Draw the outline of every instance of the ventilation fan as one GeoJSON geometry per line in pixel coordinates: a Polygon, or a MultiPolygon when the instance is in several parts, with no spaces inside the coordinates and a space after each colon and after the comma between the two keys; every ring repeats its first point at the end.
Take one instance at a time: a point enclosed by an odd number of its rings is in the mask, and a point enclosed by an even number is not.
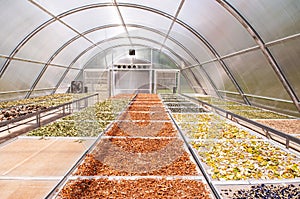
{"type": "Polygon", "coordinates": [[[71,93],[83,93],[84,91],[83,82],[81,81],[72,81],[71,84],[71,93]]]}

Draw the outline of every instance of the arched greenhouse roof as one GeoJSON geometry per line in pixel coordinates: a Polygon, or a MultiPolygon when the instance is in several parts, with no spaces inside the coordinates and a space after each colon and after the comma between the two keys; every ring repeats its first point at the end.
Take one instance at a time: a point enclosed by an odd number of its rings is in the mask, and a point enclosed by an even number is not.
{"type": "Polygon", "coordinates": [[[186,78],[193,77],[195,81],[188,81],[191,87],[197,92],[236,100],[248,104],[274,108],[299,113],[300,109],[300,55],[300,0],[292,0],[165,0],[161,1],[151,0],[113,0],[109,1],[93,0],[67,1],[51,0],[10,0],[1,2],[0,61],[0,92],[3,99],[13,96],[18,98],[67,90],[68,84],[78,76],[92,58],[101,53],[112,54],[116,51],[127,51],[131,49],[151,48],[172,60],[186,78]]]}

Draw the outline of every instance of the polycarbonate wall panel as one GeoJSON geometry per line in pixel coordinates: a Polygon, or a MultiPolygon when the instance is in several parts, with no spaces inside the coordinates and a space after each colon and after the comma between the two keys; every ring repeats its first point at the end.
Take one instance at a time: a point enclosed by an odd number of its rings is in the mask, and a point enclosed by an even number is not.
{"type": "Polygon", "coordinates": [[[101,53],[95,56],[87,63],[85,68],[88,69],[104,69],[109,67],[109,66],[112,62],[111,63],[112,55],[110,54],[101,53]]]}
{"type": "Polygon", "coordinates": [[[220,55],[224,55],[232,53],[256,45],[253,39],[241,24],[231,15],[222,7],[215,1],[207,0],[202,0],[200,1],[185,1],[184,5],[178,17],[181,21],[182,20],[202,34],[215,48],[219,53],[220,55]]]}
{"type": "Polygon", "coordinates": [[[246,94],[252,94],[254,95],[270,97],[282,99],[286,99],[290,100],[290,99],[287,93],[273,70],[264,57],[261,51],[257,50],[258,51],[253,51],[237,56],[224,59],[224,61],[230,69],[235,77],[238,83],[246,94]]]}
{"type": "Polygon", "coordinates": [[[1,58],[0,56],[0,71],[2,69],[3,65],[7,59],[1,58]]]}
{"type": "Polygon", "coordinates": [[[53,66],[49,66],[46,70],[42,77],[39,81],[36,87],[36,89],[43,88],[48,88],[55,87],[58,82],[62,76],[63,74],[66,70],[66,68],[62,68],[53,66]]]}
{"type": "Polygon", "coordinates": [[[43,66],[43,65],[26,62],[24,62],[12,60],[9,66],[4,74],[0,79],[0,92],[7,91],[12,91],[25,90],[29,89],[37,77],[41,70],[43,66]]]}
{"type": "MultiPolygon", "coordinates": [[[[87,38],[91,40],[95,43],[100,42],[106,40],[110,38],[121,36],[127,36],[127,35],[123,26],[120,25],[120,26],[106,28],[95,30],[95,31],[85,35],[87,38]]],[[[98,26],[96,27],[91,27],[91,29],[95,28],[99,27],[98,26]]]]}
{"type": "Polygon", "coordinates": [[[133,38],[131,39],[133,43],[133,44],[138,45],[142,45],[148,47],[154,46],[152,47],[155,49],[159,49],[161,46],[161,44],[158,44],[154,41],[150,41],[142,39],[133,38]]]}
{"type": "Polygon", "coordinates": [[[229,93],[220,93],[224,99],[225,99],[237,102],[244,104],[245,104],[245,103],[241,95],[237,94],[229,93]]]}
{"type": "Polygon", "coordinates": [[[299,99],[300,99],[300,47],[300,37],[285,41],[269,47],[273,55],[280,66],[282,68],[285,75],[293,88],[299,99]]]}
{"type": "Polygon", "coordinates": [[[115,82],[114,82],[116,91],[117,90],[128,90],[132,91],[129,93],[134,93],[139,89],[149,89],[150,87],[150,71],[146,70],[144,71],[132,70],[133,71],[128,70],[129,71],[114,71],[115,75],[115,82]]]}
{"type": "Polygon", "coordinates": [[[187,81],[186,77],[182,74],[180,74],[180,89],[181,93],[193,93],[195,92],[191,86],[187,81]]]}
{"type": "Polygon", "coordinates": [[[116,8],[112,6],[108,6],[110,7],[100,7],[83,10],[72,14],[62,18],[62,21],[66,22],[66,23],[74,28],[79,32],[83,32],[92,28],[108,24],[121,24],[121,22],[117,12],[116,8]]]}
{"type": "MultiPolygon", "coordinates": [[[[91,46],[92,44],[85,39],[83,38],[79,38],[71,43],[62,50],[60,52],[53,60],[51,63],[54,64],[66,65],[67,66],[85,49],[91,46]]],[[[76,67],[76,66],[77,65],[73,66],[76,67]]]]}
{"type": "MultiPolygon", "coordinates": [[[[193,92],[200,92],[201,89],[199,87],[195,80],[195,78],[193,78],[190,70],[188,71],[184,70],[186,71],[182,71],[180,72],[181,76],[183,76],[186,80],[187,83],[191,88],[193,92]]],[[[184,87],[185,89],[184,81],[183,83],[179,82],[181,83],[179,84],[183,84],[181,89],[181,93],[185,93],[184,87]]]]}
{"type": "Polygon", "coordinates": [[[48,90],[43,90],[33,91],[30,96],[30,98],[38,96],[43,96],[52,94],[52,91],[54,90],[50,89],[48,90]]]}
{"type": "Polygon", "coordinates": [[[79,69],[83,68],[86,63],[94,56],[101,51],[101,50],[96,47],[93,48],[86,52],[80,55],[80,56],[72,66],[76,66],[76,68],[81,68],[79,69]]]}
{"type": "Polygon", "coordinates": [[[78,75],[80,71],[76,70],[72,70],[73,69],[69,70],[69,71],[64,79],[57,90],[58,93],[65,92],[67,91],[71,84],[71,81],[75,80],[76,76],[78,75]]]}
{"type": "Polygon", "coordinates": [[[139,9],[126,7],[119,7],[125,23],[130,24],[137,24],[145,26],[159,30],[165,33],[167,33],[168,29],[170,26],[172,21],[170,19],[163,17],[164,16],[152,12],[139,9]]]}
{"type": "Polygon", "coordinates": [[[51,55],[67,41],[71,38],[75,36],[76,34],[64,25],[59,22],[55,22],[45,28],[33,37],[20,49],[16,55],[18,57],[19,57],[31,60],[46,61],[51,57],[51,55]]]}
{"type": "Polygon", "coordinates": [[[207,73],[215,84],[218,90],[223,90],[228,91],[237,92],[237,91],[233,83],[224,70],[221,65],[217,62],[213,62],[211,63],[210,63],[203,65],[203,68],[207,73]]]}
{"type": "Polygon", "coordinates": [[[20,42],[32,31],[36,28],[41,24],[46,21],[50,18],[47,14],[42,12],[35,6],[27,1],[8,0],[10,1],[1,1],[0,24],[1,24],[0,39],[0,54],[9,55],[18,44],[20,42]]]}
{"type": "Polygon", "coordinates": [[[187,54],[189,53],[182,48],[173,42],[169,40],[167,40],[165,44],[165,46],[166,46],[171,49],[175,51],[178,55],[186,60],[187,60],[188,63],[192,65],[197,64],[196,60],[191,56],[193,55],[187,54]]]}
{"type": "Polygon", "coordinates": [[[176,23],[175,23],[170,34],[171,37],[178,41],[184,46],[191,52],[192,52],[194,56],[198,59],[199,62],[202,62],[210,60],[214,58],[214,56],[209,50],[202,42],[202,41],[193,34],[183,27],[176,23]]]}
{"type": "Polygon", "coordinates": [[[88,4],[101,3],[106,3],[111,1],[105,0],[89,0],[71,1],[52,0],[51,1],[47,0],[34,0],[36,1],[42,6],[52,13],[53,14],[57,15],[60,13],[65,12],[71,9],[84,6],[88,4]]]}
{"type": "Polygon", "coordinates": [[[127,28],[127,29],[129,33],[130,37],[142,37],[149,38],[156,41],[160,43],[164,43],[163,42],[165,38],[165,36],[163,35],[161,35],[155,32],[140,28],[128,27],[127,28]]]}
{"type": "Polygon", "coordinates": [[[153,8],[157,9],[172,15],[175,15],[177,9],[180,3],[180,0],[166,0],[160,1],[142,0],[137,1],[135,0],[117,0],[117,3],[126,3],[137,4],[153,8]]]}
{"type": "Polygon", "coordinates": [[[6,93],[0,93],[0,101],[8,101],[22,99],[25,97],[26,93],[27,92],[10,92],[6,93]]]}
{"type": "Polygon", "coordinates": [[[177,64],[180,69],[184,67],[185,66],[183,61],[182,58],[170,53],[169,51],[162,49],[162,52],[168,56],[176,63],[177,63],[177,64]]]}
{"type": "Polygon", "coordinates": [[[250,23],[259,34],[265,42],[267,42],[285,37],[291,35],[300,33],[300,11],[299,0],[262,0],[228,0],[235,8],[241,12],[241,13],[250,23]]]}
{"type": "Polygon", "coordinates": [[[190,70],[201,84],[203,88],[208,95],[217,96],[215,90],[210,82],[204,74],[204,73],[200,68],[200,66],[196,66],[198,67],[192,67],[194,68],[183,70],[185,71],[187,70],[188,71],[190,70]]]}
{"type": "MultiPolygon", "coordinates": [[[[213,92],[214,94],[214,91],[210,84],[206,80],[199,71],[198,72],[199,67],[196,67],[191,69],[189,70],[190,69],[186,70],[189,71],[193,74],[190,74],[190,76],[187,77],[190,78],[192,77],[189,77],[192,76],[200,83],[202,88],[206,93],[210,93],[213,92]]],[[[202,90],[200,94],[204,94],[204,93],[202,90]]]]}
{"type": "Polygon", "coordinates": [[[104,50],[112,47],[113,46],[124,45],[128,45],[129,47],[130,43],[130,42],[128,38],[119,38],[112,40],[102,43],[98,45],[100,48],[104,50]]]}
{"type": "Polygon", "coordinates": [[[153,64],[153,69],[177,69],[177,67],[175,66],[166,65],[158,64],[153,64]]]}
{"type": "Polygon", "coordinates": [[[178,66],[177,66],[175,61],[170,57],[165,54],[160,52],[156,50],[153,50],[152,53],[152,62],[154,63],[153,68],[158,69],[178,69],[178,66]]]}
{"type": "MultiPolygon", "coordinates": [[[[151,53],[151,49],[136,49],[135,54],[136,52],[136,58],[139,59],[146,60],[150,62],[151,60],[151,53]]],[[[153,51],[153,57],[155,57],[155,51],[153,51]]],[[[155,60],[153,59],[152,59],[153,62],[155,60]]]]}
{"type": "MultiPolygon", "coordinates": [[[[207,92],[207,90],[205,90],[205,85],[199,85],[199,77],[202,77],[200,76],[196,75],[197,71],[196,72],[191,69],[188,69],[180,72],[185,76],[188,83],[190,84],[196,94],[197,93],[202,94],[204,89],[205,92],[207,92]]],[[[200,82],[201,84],[201,79],[200,82]]]]}
{"type": "Polygon", "coordinates": [[[290,103],[288,103],[276,101],[261,99],[248,97],[252,105],[262,107],[268,109],[273,110],[277,112],[281,112],[286,114],[293,115],[299,117],[300,117],[300,114],[294,104],[290,103]]]}
{"type": "Polygon", "coordinates": [[[125,57],[129,57],[128,52],[128,50],[132,48],[132,46],[119,46],[121,47],[117,47],[109,50],[109,52],[113,54],[113,63],[115,63],[121,59],[125,57]]]}

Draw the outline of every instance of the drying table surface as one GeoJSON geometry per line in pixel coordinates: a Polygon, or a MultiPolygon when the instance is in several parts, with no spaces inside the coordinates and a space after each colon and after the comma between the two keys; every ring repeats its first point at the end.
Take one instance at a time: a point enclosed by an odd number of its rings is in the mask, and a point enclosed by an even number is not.
{"type": "Polygon", "coordinates": [[[7,144],[0,145],[0,169],[0,199],[9,198],[43,198],[65,174],[90,146],[93,143],[94,139],[64,138],[43,138],[43,139],[32,137],[27,138],[25,137],[21,137],[7,144]]]}

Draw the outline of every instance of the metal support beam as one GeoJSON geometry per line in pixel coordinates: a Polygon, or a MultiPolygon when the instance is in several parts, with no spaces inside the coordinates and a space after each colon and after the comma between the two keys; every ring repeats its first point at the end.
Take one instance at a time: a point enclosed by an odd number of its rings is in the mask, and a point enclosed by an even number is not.
{"type": "Polygon", "coordinates": [[[132,41],[128,30],[125,22],[121,12],[118,6],[118,2],[117,4],[116,0],[113,0],[113,5],[114,5],[116,9],[121,22],[124,29],[126,33],[126,34],[131,46],[133,46],[133,42],[132,41]]]}
{"type": "Polygon", "coordinates": [[[161,51],[167,40],[173,27],[176,20],[180,12],[180,11],[182,8],[185,1],[186,0],[181,0],[180,4],[178,8],[172,21],[167,33],[161,46],[160,51],[161,51]]]}
{"type": "Polygon", "coordinates": [[[242,14],[229,3],[225,0],[215,0],[234,17],[235,17],[254,39],[256,43],[257,43],[268,62],[271,66],[287,92],[291,98],[299,112],[300,112],[300,109],[299,100],[296,94],[291,85],[285,76],[281,68],[277,62],[276,61],[269,49],[267,48],[265,43],[258,33],[256,31],[251,25],[242,15],[242,14]]]}

